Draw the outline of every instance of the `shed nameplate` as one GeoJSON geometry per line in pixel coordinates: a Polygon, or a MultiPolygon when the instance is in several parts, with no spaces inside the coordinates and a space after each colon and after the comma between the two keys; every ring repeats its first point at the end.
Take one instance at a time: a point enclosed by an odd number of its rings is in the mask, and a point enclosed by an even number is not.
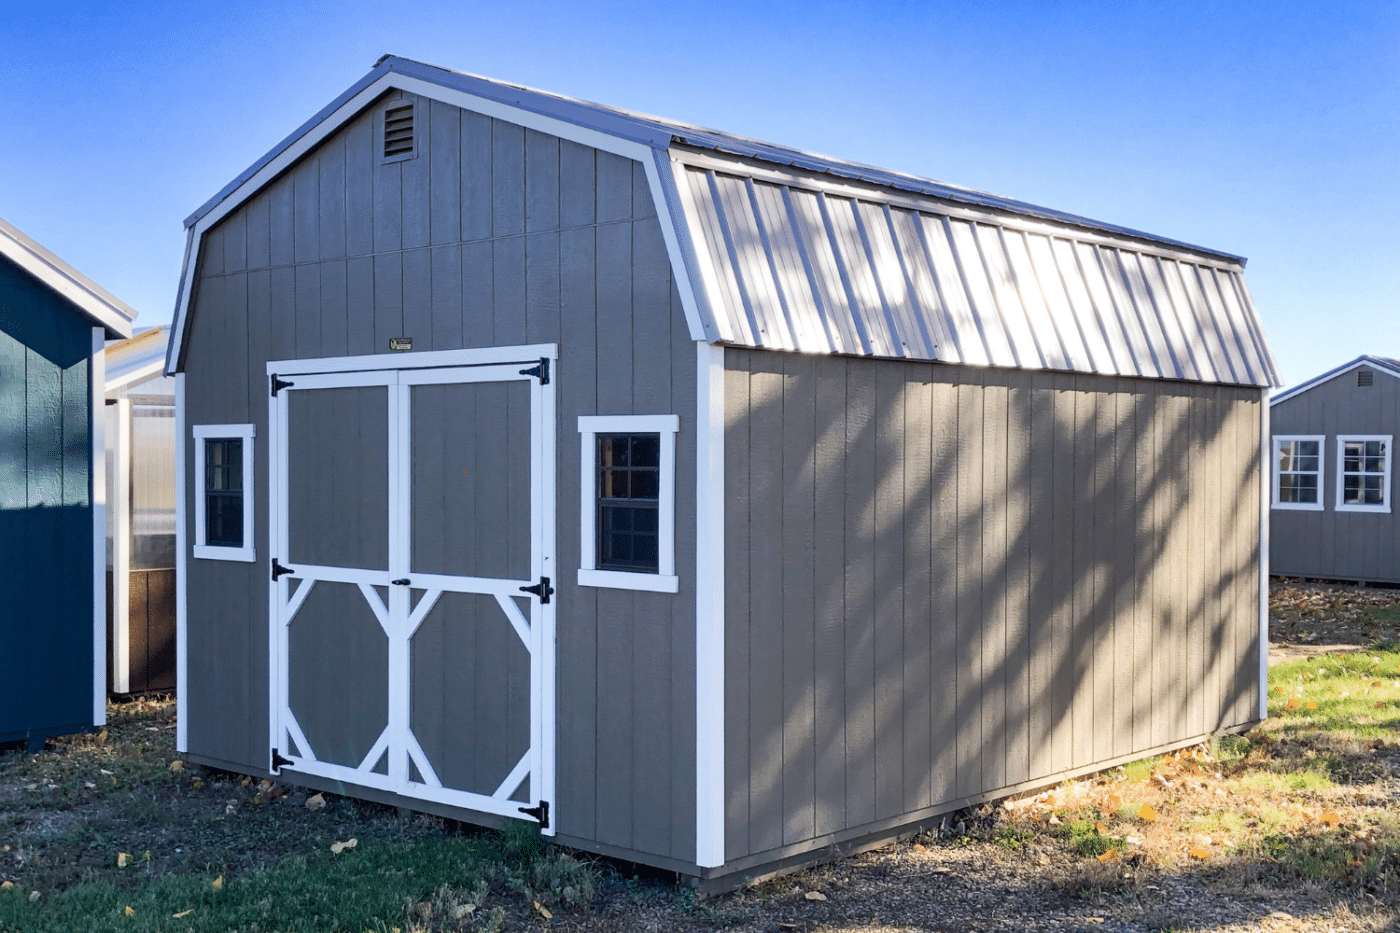
{"type": "Polygon", "coordinates": [[[412,337],[391,337],[389,340],[389,349],[392,351],[407,351],[412,350],[412,337]]]}

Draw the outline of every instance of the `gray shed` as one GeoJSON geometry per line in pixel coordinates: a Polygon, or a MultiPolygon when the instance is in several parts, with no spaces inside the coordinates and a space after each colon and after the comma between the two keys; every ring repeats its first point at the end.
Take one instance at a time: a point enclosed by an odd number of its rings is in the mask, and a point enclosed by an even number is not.
{"type": "Polygon", "coordinates": [[[1271,400],[1272,463],[1270,565],[1272,573],[1298,577],[1400,584],[1400,554],[1397,550],[1397,521],[1392,505],[1392,465],[1394,437],[1400,424],[1400,360],[1365,355],[1280,393],[1271,400]]]}
{"type": "Polygon", "coordinates": [[[711,889],[888,840],[960,807],[1249,726],[1264,714],[1263,405],[1276,374],[1236,256],[950,186],[389,57],[193,214],[167,369],[177,379],[181,446],[179,749],[194,761],[482,822],[530,818],[567,845],[676,871],[711,889]]]}

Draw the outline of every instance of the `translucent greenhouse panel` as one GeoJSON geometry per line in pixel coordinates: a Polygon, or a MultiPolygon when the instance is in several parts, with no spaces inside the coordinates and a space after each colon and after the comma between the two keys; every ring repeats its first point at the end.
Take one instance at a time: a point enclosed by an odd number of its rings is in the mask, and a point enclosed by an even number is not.
{"type": "Polygon", "coordinates": [[[174,568],[175,564],[175,424],[173,407],[138,404],[132,406],[131,524],[132,544],[131,571],[174,568]]]}

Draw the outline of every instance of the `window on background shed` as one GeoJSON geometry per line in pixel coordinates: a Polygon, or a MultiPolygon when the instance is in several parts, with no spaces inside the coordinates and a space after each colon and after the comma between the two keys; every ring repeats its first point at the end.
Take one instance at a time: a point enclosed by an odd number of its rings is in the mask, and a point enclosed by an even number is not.
{"type": "Polygon", "coordinates": [[[680,423],[677,415],[581,416],[578,421],[581,440],[580,585],[676,593],[674,497],[675,481],[675,439],[680,423]]]}
{"type": "Polygon", "coordinates": [[[1272,503],[1274,508],[1285,509],[1322,510],[1323,452],[1325,436],[1300,436],[1278,435],[1273,438],[1273,452],[1274,474],[1272,503]]]}
{"type": "Polygon", "coordinates": [[[198,558],[249,561],[255,560],[253,542],[253,449],[254,425],[200,425],[193,428],[196,487],[194,556],[198,558]]]}
{"type": "Polygon", "coordinates": [[[1372,511],[1389,512],[1390,447],[1392,439],[1391,435],[1339,435],[1337,439],[1338,455],[1337,500],[1336,507],[1338,511],[1372,511]]]}

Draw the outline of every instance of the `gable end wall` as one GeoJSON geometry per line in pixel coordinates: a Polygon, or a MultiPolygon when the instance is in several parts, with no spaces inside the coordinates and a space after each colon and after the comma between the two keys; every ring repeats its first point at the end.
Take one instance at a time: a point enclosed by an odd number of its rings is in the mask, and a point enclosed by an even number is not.
{"type": "Polygon", "coordinates": [[[695,355],[641,163],[418,97],[419,155],[384,165],[374,155],[375,114],[395,91],[332,136],[207,233],[200,247],[186,353],[186,515],[193,515],[195,480],[188,454],[190,426],[250,422],[256,424],[256,563],[188,559],[188,743],[192,756],[258,774],[267,766],[267,360],[384,353],[390,337],[411,336],[415,351],[557,342],[558,550],[558,797],[552,808],[562,840],[644,861],[689,862],[694,858],[694,417],[695,355]],[[678,595],[578,588],[579,414],[680,414],[676,472],[678,595]]]}
{"type": "MultiPolygon", "coordinates": [[[[1347,434],[1390,434],[1400,439],[1400,380],[1376,368],[1371,387],[1357,387],[1356,368],[1271,406],[1271,432],[1274,436],[1292,434],[1325,435],[1322,511],[1275,509],[1271,511],[1270,572],[1279,575],[1400,583],[1400,554],[1396,551],[1398,510],[1387,513],[1336,511],[1337,436],[1347,434]]],[[[1400,476],[1392,464],[1390,497],[1394,501],[1400,476]]],[[[1267,446],[1272,458],[1272,442],[1267,446]]]]}

